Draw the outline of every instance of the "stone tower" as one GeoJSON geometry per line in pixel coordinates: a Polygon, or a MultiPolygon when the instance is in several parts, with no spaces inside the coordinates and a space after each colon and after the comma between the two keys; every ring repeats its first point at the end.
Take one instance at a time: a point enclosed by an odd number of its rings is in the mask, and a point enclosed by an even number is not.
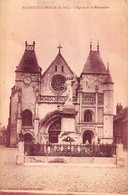
{"type": "Polygon", "coordinates": [[[28,45],[26,41],[25,44],[25,50],[22,58],[19,64],[16,68],[15,75],[15,84],[13,88],[12,87],[12,91],[10,99],[10,115],[9,122],[10,142],[10,146],[14,146],[16,145],[18,140],[18,136],[20,132],[22,129],[24,134],[25,132],[27,137],[27,133],[29,133],[33,135],[32,133],[34,129],[35,131],[34,136],[36,136],[36,134],[38,123],[37,103],[38,99],[38,93],[40,89],[41,72],[41,68],[38,65],[37,59],[35,53],[35,43],[34,41],[32,45],[28,45]]]}
{"type": "Polygon", "coordinates": [[[105,66],[102,60],[99,49],[99,41],[97,44],[97,51],[93,51],[92,48],[92,41],[90,44],[90,52],[80,77],[80,82],[81,92],[79,92],[80,102],[80,114],[79,112],[80,118],[80,131],[81,135],[83,138],[83,142],[84,144],[87,139],[90,143],[94,142],[97,143],[100,139],[102,143],[112,143],[113,139],[113,82],[110,73],[109,68],[106,70],[105,66]]]}

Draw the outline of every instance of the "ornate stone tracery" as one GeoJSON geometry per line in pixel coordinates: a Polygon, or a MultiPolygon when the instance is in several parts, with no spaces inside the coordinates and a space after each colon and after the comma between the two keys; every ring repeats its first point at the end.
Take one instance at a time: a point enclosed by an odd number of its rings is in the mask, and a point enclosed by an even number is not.
{"type": "Polygon", "coordinates": [[[85,104],[95,104],[96,102],[96,98],[95,93],[83,93],[82,96],[82,103],[85,104]]]}

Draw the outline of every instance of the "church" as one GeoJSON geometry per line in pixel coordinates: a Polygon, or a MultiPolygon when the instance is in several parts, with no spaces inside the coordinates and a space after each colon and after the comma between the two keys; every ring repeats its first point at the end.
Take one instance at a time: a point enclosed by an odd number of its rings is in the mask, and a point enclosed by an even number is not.
{"type": "Polygon", "coordinates": [[[106,68],[101,57],[99,47],[99,43],[97,43],[97,49],[95,52],[92,48],[92,44],[90,41],[90,49],[89,54],[85,63],[83,66],[83,70],[79,77],[70,69],[70,67],[64,58],[62,54],[61,46],[58,47],[58,54],[48,67],[43,74],[41,68],[38,63],[35,52],[35,41],[31,45],[25,42],[25,50],[20,62],[15,71],[15,84],[12,88],[10,99],[10,106],[8,127],[9,139],[9,147],[16,147],[19,140],[19,134],[22,132],[25,142],[30,142],[33,140],[37,143],[41,144],[52,143],[62,143],[69,139],[75,144],[90,144],[105,143],[111,144],[113,141],[113,83],[108,64],[106,68]]]}

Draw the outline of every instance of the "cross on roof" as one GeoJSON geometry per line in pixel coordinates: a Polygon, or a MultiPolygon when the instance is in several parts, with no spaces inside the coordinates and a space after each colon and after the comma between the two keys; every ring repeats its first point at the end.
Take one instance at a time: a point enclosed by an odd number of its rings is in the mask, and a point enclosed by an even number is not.
{"type": "Polygon", "coordinates": [[[62,47],[60,45],[57,47],[59,50],[59,54],[62,47]]]}

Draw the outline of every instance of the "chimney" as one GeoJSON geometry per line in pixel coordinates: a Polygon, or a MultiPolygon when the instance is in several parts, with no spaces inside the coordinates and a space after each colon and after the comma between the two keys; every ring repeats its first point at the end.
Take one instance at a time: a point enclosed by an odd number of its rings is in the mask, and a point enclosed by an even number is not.
{"type": "Polygon", "coordinates": [[[120,111],[121,110],[123,109],[123,105],[122,107],[121,103],[117,103],[116,109],[116,113],[117,115],[120,111]]]}

